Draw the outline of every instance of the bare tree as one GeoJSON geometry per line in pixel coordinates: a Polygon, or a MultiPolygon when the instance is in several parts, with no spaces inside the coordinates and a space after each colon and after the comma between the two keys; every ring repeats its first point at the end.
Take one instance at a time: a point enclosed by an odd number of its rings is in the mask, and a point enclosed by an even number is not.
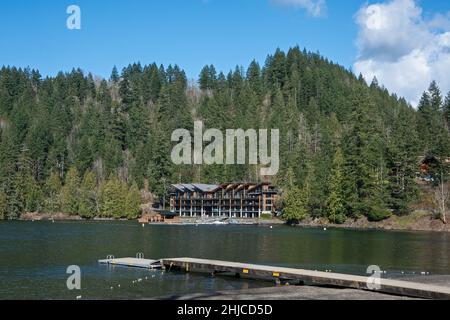
{"type": "Polygon", "coordinates": [[[440,217],[445,224],[447,224],[446,217],[447,202],[449,201],[450,195],[448,188],[443,178],[443,174],[441,171],[441,177],[440,182],[438,187],[437,189],[436,187],[434,200],[436,205],[437,206],[440,217]]]}

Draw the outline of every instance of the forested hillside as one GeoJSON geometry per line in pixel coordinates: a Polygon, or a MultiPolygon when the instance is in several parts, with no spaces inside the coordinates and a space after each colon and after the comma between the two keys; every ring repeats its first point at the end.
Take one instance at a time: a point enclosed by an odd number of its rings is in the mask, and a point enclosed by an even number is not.
{"type": "MultiPolygon", "coordinates": [[[[364,215],[373,220],[383,219],[391,214],[409,214],[411,204],[419,195],[415,179],[419,170],[419,158],[430,155],[442,160],[450,155],[450,93],[445,99],[435,82],[424,95],[417,111],[404,100],[392,95],[374,80],[369,84],[362,78],[316,54],[300,50],[297,46],[286,53],[280,50],[269,56],[263,67],[254,61],[246,69],[239,67],[227,74],[218,73],[213,66],[207,66],[201,71],[198,81],[190,82],[179,66],[167,66],[131,64],[119,73],[115,67],[109,80],[98,79],[80,70],[44,78],[35,70],[3,67],[0,72],[0,218],[15,219],[25,212],[63,212],[90,218],[95,216],[135,218],[139,215],[140,189],[147,189],[161,198],[170,183],[185,182],[219,183],[237,181],[260,181],[269,178],[282,192],[286,220],[300,220],[306,216],[327,217],[333,222],[343,222],[346,218],[364,215]],[[280,128],[280,170],[276,177],[260,177],[256,166],[174,166],[170,159],[172,130],[179,128],[193,129],[194,120],[204,120],[205,127],[222,129],[280,128]]],[[[432,177],[435,184],[448,177],[443,168],[432,177]]]]}

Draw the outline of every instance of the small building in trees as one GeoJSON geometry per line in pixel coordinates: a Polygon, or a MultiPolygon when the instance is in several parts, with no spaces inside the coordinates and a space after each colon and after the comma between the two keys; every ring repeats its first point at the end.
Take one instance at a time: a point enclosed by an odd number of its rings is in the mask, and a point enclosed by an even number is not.
{"type": "Polygon", "coordinates": [[[425,157],[420,157],[419,162],[420,169],[419,176],[421,180],[428,182],[435,182],[435,175],[439,173],[441,167],[443,166],[448,167],[450,164],[450,158],[443,158],[442,161],[439,157],[433,156],[423,156],[425,157]]]}

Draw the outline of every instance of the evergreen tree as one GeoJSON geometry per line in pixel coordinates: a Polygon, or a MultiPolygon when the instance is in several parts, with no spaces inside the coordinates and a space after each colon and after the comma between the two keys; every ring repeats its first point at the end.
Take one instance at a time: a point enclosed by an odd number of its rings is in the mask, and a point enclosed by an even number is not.
{"type": "Polygon", "coordinates": [[[100,212],[102,217],[115,218],[126,218],[126,206],[125,208],[127,193],[126,185],[124,185],[117,177],[112,177],[102,185],[100,193],[100,212]]]}
{"type": "Polygon", "coordinates": [[[141,213],[141,198],[139,190],[136,184],[133,184],[128,191],[126,198],[126,207],[125,205],[126,217],[129,219],[135,219],[139,217],[141,213]]]}
{"type": "Polygon", "coordinates": [[[253,60],[250,65],[247,71],[247,80],[250,86],[250,87],[253,91],[258,97],[262,94],[262,90],[263,90],[262,86],[261,69],[258,63],[254,60],[253,60]]]}
{"type": "Polygon", "coordinates": [[[335,223],[340,224],[345,222],[346,218],[347,209],[345,197],[346,192],[344,190],[345,186],[344,181],[344,164],[345,164],[343,155],[342,150],[338,148],[334,157],[330,180],[330,193],[327,204],[328,204],[328,217],[329,221],[335,223]]]}
{"type": "Polygon", "coordinates": [[[110,81],[103,80],[96,84],[92,75],[77,69],[51,77],[42,78],[37,70],[4,67],[0,69],[0,194],[5,207],[6,219],[15,219],[27,211],[67,212],[91,218],[97,214],[108,217],[136,216],[137,210],[127,208],[127,202],[138,204],[135,185],[142,188],[148,181],[150,191],[161,201],[167,192],[167,185],[177,182],[194,181],[209,183],[221,183],[225,181],[262,181],[258,166],[197,166],[193,165],[175,166],[170,162],[171,134],[175,129],[184,128],[192,131],[194,121],[201,119],[207,128],[280,129],[280,166],[279,174],[272,179],[284,192],[284,202],[289,204],[287,212],[293,215],[317,217],[327,216],[339,223],[343,215],[354,218],[364,215],[373,220],[379,220],[392,214],[408,214],[421,189],[427,191],[415,182],[419,158],[433,159],[436,165],[428,170],[435,184],[447,181],[448,173],[443,165],[450,154],[450,93],[444,101],[437,83],[432,82],[420,101],[418,110],[411,108],[405,100],[392,95],[374,79],[369,87],[364,78],[314,53],[294,47],[286,53],[280,49],[268,57],[263,66],[253,60],[246,70],[239,65],[226,76],[212,65],[203,67],[197,86],[188,83],[185,72],[178,66],[130,64],[119,73],[116,67],[112,70],[110,81]],[[343,148],[344,164],[335,168],[337,147],[343,148]],[[294,187],[300,189],[300,199],[295,199],[294,187]],[[336,185],[343,185],[341,195],[336,185]],[[80,185],[78,173],[84,178],[80,185]],[[65,176],[64,188],[60,184],[65,176]]]}
{"type": "Polygon", "coordinates": [[[385,188],[384,184],[385,178],[383,174],[385,171],[383,153],[383,145],[379,129],[374,122],[372,117],[374,107],[366,89],[359,87],[355,92],[352,99],[353,109],[350,119],[351,127],[344,140],[345,144],[346,164],[346,174],[348,178],[346,182],[347,200],[348,198],[351,211],[354,217],[362,216],[364,215],[369,217],[379,212],[378,207],[384,207],[382,196],[385,188]]]}
{"type": "Polygon", "coordinates": [[[199,77],[199,81],[200,89],[203,90],[210,90],[215,88],[215,86],[217,78],[215,67],[212,65],[208,66],[206,66],[202,69],[199,77]]]}
{"type": "Polygon", "coordinates": [[[64,185],[62,188],[62,208],[64,212],[73,215],[79,214],[79,201],[80,191],[79,193],[80,180],[78,171],[75,167],[71,167],[68,172],[66,176],[64,185]]]}
{"type": "Polygon", "coordinates": [[[62,188],[61,181],[59,176],[56,172],[52,172],[46,183],[46,192],[47,198],[45,206],[46,211],[51,213],[55,213],[59,212],[62,208],[61,190],[62,188]]]}
{"type": "Polygon", "coordinates": [[[110,81],[114,83],[115,84],[117,84],[119,81],[120,77],[116,66],[114,66],[112,70],[111,76],[110,77],[110,81]]]}
{"type": "Polygon", "coordinates": [[[400,109],[397,117],[394,123],[392,135],[387,145],[388,189],[390,206],[395,213],[400,215],[409,213],[411,203],[417,199],[418,193],[418,189],[415,181],[417,169],[417,160],[420,156],[419,139],[417,132],[411,129],[411,124],[415,124],[415,118],[411,109],[404,109],[400,109]]]}
{"type": "Polygon", "coordinates": [[[308,212],[306,206],[306,201],[304,193],[305,191],[295,186],[288,190],[285,196],[284,203],[283,219],[291,223],[297,223],[307,218],[308,212]]]}
{"type": "Polygon", "coordinates": [[[79,213],[81,217],[86,218],[94,218],[97,214],[98,199],[97,194],[97,179],[95,175],[92,171],[87,171],[84,176],[81,185],[80,190],[79,213]]]}
{"type": "Polygon", "coordinates": [[[449,92],[446,97],[443,109],[444,111],[444,115],[445,123],[447,127],[448,130],[450,130],[450,92],[449,92]]]}
{"type": "Polygon", "coordinates": [[[18,160],[17,167],[16,180],[18,184],[17,186],[23,200],[23,210],[27,212],[34,212],[42,210],[43,202],[43,195],[40,187],[37,183],[32,175],[32,167],[31,169],[32,162],[29,156],[29,150],[24,148],[21,152],[18,160]]]}
{"type": "Polygon", "coordinates": [[[1,191],[0,192],[0,220],[2,220],[6,218],[7,216],[7,197],[5,193],[1,191]]]}

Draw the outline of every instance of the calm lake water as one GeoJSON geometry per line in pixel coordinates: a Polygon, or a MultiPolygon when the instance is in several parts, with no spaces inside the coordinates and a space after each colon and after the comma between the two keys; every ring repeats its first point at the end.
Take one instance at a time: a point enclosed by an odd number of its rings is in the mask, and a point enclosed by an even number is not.
{"type": "Polygon", "coordinates": [[[221,290],[258,287],[272,285],[266,282],[233,279],[189,274],[178,274],[98,265],[97,261],[111,254],[117,257],[133,257],[139,252],[143,252],[146,258],[181,257],[191,257],[323,270],[363,275],[369,265],[378,265],[390,275],[407,274],[426,272],[433,274],[450,274],[450,235],[443,233],[399,232],[305,229],[277,226],[273,228],[252,226],[148,226],[144,228],[135,222],[0,222],[0,299],[74,299],[80,295],[85,299],[138,299],[200,292],[205,293],[221,290]],[[82,291],[69,291],[66,286],[67,277],[66,270],[69,265],[79,265],[82,273],[82,291]],[[133,284],[139,277],[144,281],[133,284]]]}

